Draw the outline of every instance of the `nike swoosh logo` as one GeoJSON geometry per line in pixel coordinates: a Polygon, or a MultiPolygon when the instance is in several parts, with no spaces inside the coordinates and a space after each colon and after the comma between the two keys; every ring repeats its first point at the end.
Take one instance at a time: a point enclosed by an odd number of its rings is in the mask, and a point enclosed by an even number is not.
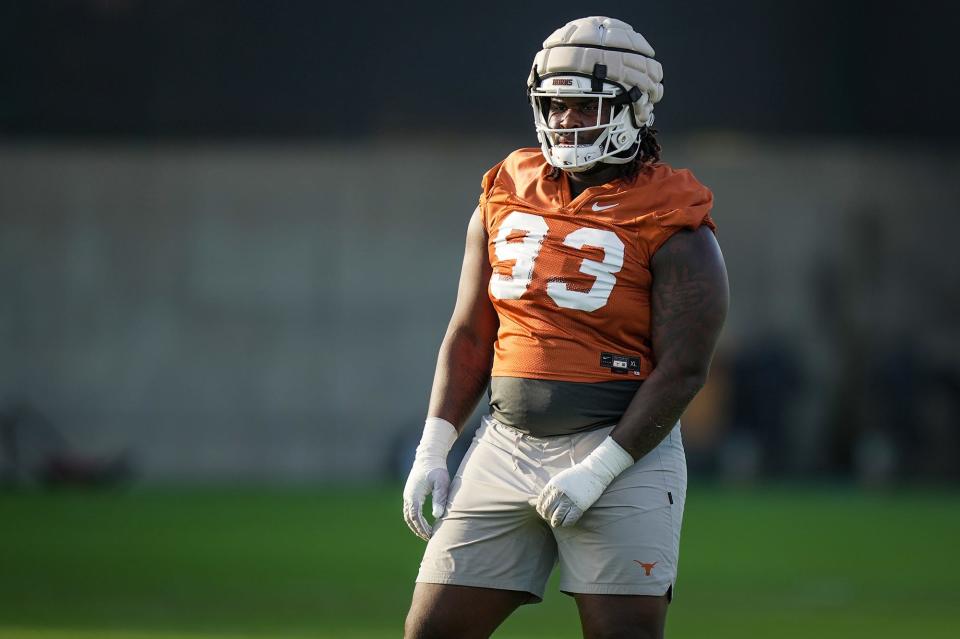
{"type": "Polygon", "coordinates": [[[595,202],[592,206],[592,211],[600,211],[604,210],[618,206],[619,203],[609,204],[611,205],[602,206],[595,202]]]}

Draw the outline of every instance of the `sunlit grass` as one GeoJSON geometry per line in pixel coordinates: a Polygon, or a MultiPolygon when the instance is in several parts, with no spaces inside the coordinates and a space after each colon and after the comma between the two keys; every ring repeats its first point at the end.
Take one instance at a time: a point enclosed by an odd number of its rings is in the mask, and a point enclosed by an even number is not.
{"type": "MultiPolygon", "coordinates": [[[[399,636],[423,544],[406,530],[399,513],[399,486],[360,489],[223,490],[147,489],[113,493],[0,493],[0,639],[263,639],[387,638],[399,636]]],[[[845,487],[726,490],[693,485],[688,500],[676,601],[671,608],[668,636],[679,639],[741,637],[898,637],[953,638],[960,626],[960,579],[955,551],[960,534],[960,493],[915,490],[866,495],[845,487]]],[[[494,636],[516,639],[580,637],[574,603],[556,590],[555,581],[543,604],[521,608],[494,636]]]]}

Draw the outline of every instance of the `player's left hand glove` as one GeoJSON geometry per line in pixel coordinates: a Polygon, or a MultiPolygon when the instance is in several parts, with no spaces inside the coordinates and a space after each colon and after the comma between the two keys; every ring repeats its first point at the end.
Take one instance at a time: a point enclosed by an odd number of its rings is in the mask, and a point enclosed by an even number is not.
{"type": "Polygon", "coordinates": [[[545,486],[538,497],[536,508],[538,514],[554,528],[574,525],[588,508],[593,505],[610,483],[621,473],[634,463],[634,458],[609,436],[581,462],[557,474],[545,486]]]}
{"type": "Polygon", "coordinates": [[[435,519],[442,515],[446,507],[450,482],[446,461],[447,455],[458,435],[457,428],[442,418],[431,417],[426,420],[421,440],[417,448],[414,463],[408,476],[403,493],[403,513],[405,521],[413,533],[425,540],[429,540],[433,530],[423,515],[423,506],[427,495],[432,494],[432,513],[435,519]]]}

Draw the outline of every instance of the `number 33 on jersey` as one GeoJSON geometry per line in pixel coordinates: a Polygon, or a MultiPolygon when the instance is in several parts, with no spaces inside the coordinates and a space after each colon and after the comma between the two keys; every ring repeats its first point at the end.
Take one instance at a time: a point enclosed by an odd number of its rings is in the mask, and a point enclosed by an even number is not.
{"type": "Polygon", "coordinates": [[[643,171],[629,184],[621,180],[591,188],[572,200],[565,176],[552,180],[544,177],[550,170],[539,149],[520,149],[484,175],[480,206],[487,232],[489,258],[493,270],[488,293],[500,319],[492,375],[584,382],[623,380],[624,370],[612,367],[602,355],[612,353],[638,359],[640,365],[629,372],[633,379],[646,377],[654,366],[650,346],[650,260],[658,248],[680,229],[694,229],[704,224],[715,228],[709,215],[713,195],[688,172],[660,164],[643,171]]]}

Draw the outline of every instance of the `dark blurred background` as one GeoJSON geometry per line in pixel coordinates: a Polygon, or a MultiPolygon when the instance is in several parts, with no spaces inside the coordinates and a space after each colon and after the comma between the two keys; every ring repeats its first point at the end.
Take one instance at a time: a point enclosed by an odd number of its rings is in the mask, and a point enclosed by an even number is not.
{"type": "MultiPolygon", "coordinates": [[[[529,65],[543,38],[560,25],[585,13],[584,3],[560,0],[543,7],[537,3],[348,3],[155,0],[43,0],[3,3],[0,26],[4,50],[2,132],[14,138],[97,138],[153,140],[277,140],[353,143],[382,136],[430,133],[514,139],[519,143],[531,137],[523,90],[529,65]]],[[[593,14],[620,16],[648,37],[667,70],[662,128],[675,134],[721,130],[781,137],[803,135],[919,140],[934,145],[956,143],[960,130],[953,108],[960,96],[951,44],[958,26],[956,12],[943,2],[881,3],[863,1],[711,2],[696,0],[680,3],[592,2],[593,14]]]]}
{"type": "Polygon", "coordinates": [[[523,87],[535,51],[554,29],[586,12],[623,18],[648,37],[665,69],[665,97],[656,110],[665,162],[691,168],[716,194],[714,215],[730,272],[733,304],[709,384],[687,413],[684,428],[691,468],[701,476],[748,482],[765,478],[850,478],[873,486],[920,481],[956,482],[960,473],[960,257],[954,245],[960,229],[960,135],[955,40],[960,10],[944,3],[792,2],[445,3],[189,2],[181,0],[49,0],[0,4],[0,475],[7,482],[109,483],[136,476],[146,481],[304,481],[401,477],[424,416],[436,352],[452,307],[466,223],[478,195],[480,174],[514,148],[537,144],[523,87]]]}

